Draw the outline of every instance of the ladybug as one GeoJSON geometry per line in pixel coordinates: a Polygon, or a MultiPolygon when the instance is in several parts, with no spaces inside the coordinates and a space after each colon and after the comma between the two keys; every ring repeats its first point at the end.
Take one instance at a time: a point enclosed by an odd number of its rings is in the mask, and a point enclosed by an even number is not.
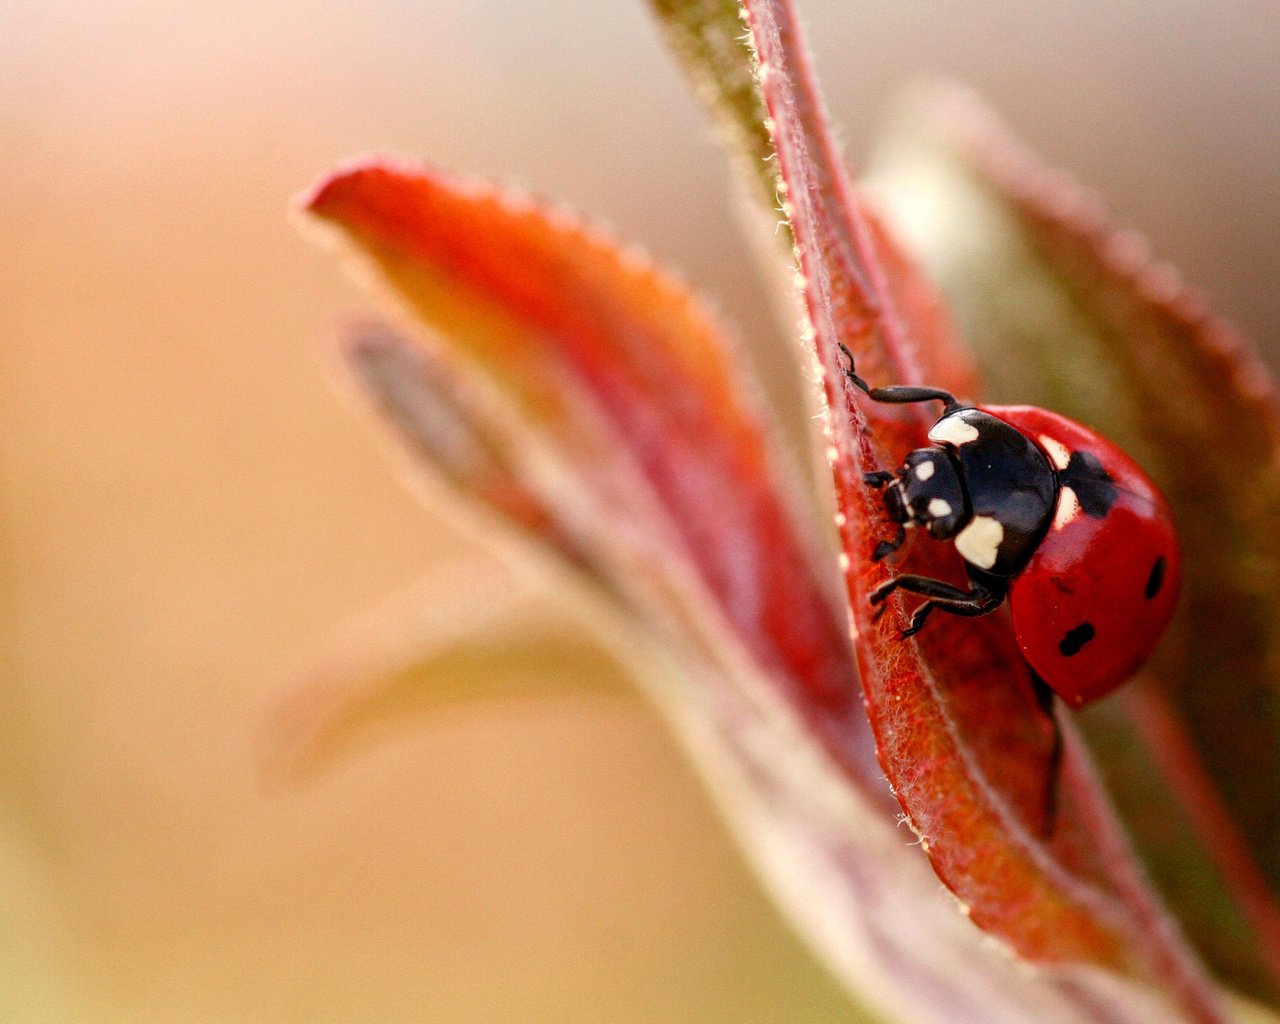
{"type": "Polygon", "coordinates": [[[903,545],[909,528],[922,527],[935,539],[952,542],[965,563],[970,589],[920,575],[898,575],[871,593],[871,603],[881,607],[896,590],[927,598],[914,612],[903,638],[917,633],[935,610],[969,618],[989,614],[1008,598],[1019,649],[1037,676],[1071,707],[1079,708],[1111,692],[1137,670],[1157,644],[1174,610],[1179,586],[1180,556],[1169,507],[1152,482],[1130,457],[1099,434],[1061,415],[1032,406],[968,406],[941,389],[909,386],[871,388],[855,372],[849,351],[848,380],[874,401],[897,404],[941,401],[943,412],[927,433],[933,446],[910,451],[899,471],[866,473],[866,483],[882,489],[886,512],[899,526],[896,537],[878,544],[872,556],[878,562],[903,545]]]}

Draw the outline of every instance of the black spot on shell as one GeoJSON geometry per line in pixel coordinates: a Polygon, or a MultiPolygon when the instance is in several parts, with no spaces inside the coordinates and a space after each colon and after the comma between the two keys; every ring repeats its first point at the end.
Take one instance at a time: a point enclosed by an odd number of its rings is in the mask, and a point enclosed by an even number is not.
{"type": "Polygon", "coordinates": [[[1087,644],[1095,638],[1096,632],[1093,626],[1089,623],[1085,622],[1074,628],[1067,633],[1059,644],[1059,650],[1066,657],[1071,657],[1077,654],[1087,644]]]}
{"type": "Polygon", "coordinates": [[[1153,599],[1162,588],[1165,578],[1167,565],[1165,557],[1162,555],[1157,557],[1151,569],[1144,593],[1147,600],[1153,599]]]}
{"type": "Polygon", "coordinates": [[[1098,458],[1090,452],[1076,451],[1071,454],[1067,467],[1059,473],[1060,485],[1072,487],[1085,514],[1093,518],[1104,518],[1117,499],[1117,491],[1112,476],[1107,472],[1098,458]]]}

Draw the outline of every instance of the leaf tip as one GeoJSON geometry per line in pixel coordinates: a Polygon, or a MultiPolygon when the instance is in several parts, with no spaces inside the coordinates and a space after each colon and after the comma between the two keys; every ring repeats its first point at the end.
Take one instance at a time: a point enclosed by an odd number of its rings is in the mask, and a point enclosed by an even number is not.
{"type": "Polygon", "coordinates": [[[298,215],[315,217],[325,220],[339,220],[344,212],[360,197],[379,184],[422,174],[424,170],[403,157],[375,152],[357,155],[342,162],[293,199],[292,208],[298,215]]]}

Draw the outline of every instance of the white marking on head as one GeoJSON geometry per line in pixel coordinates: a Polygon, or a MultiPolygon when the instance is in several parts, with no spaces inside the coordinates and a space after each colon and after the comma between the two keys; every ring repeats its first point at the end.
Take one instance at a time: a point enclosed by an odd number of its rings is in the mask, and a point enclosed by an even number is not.
{"type": "Polygon", "coordinates": [[[931,441],[953,445],[957,447],[976,440],[980,433],[977,427],[955,415],[948,415],[936,422],[930,430],[928,436],[931,441]]]}
{"type": "Polygon", "coordinates": [[[987,516],[977,516],[955,537],[955,546],[965,560],[982,569],[990,569],[997,561],[1000,545],[1004,536],[1003,526],[998,520],[987,516]]]}
{"type": "Polygon", "coordinates": [[[1049,456],[1055,468],[1061,471],[1068,467],[1071,454],[1069,449],[1059,441],[1046,435],[1040,435],[1037,439],[1049,456]]]}
{"type": "Polygon", "coordinates": [[[928,514],[935,518],[942,518],[948,516],[952,513],[952,507],[949,502],[944,499],[938,498],[934,498],[929,501],[927,508],[928,514]]]}
{"type": "Polygon", "coordinates": [[[936,468],[932,461],[925,461],[916,465],[913,472],[919,481],[927,481],[934,475],[936,468]]]}
{"type": "Polygon", "coordinates": [[[1051,528],[1056,531],[1064,528],[1080,516],[1083,512],[1078,496],[1070,486],[1063,486],[1060,491],[1051,528]]]}

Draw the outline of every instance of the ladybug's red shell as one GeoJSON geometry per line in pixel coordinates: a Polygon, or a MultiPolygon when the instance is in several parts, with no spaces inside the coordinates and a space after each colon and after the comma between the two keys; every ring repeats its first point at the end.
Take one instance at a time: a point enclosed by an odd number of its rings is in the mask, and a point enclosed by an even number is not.
{"type": "Polygon", "coordinates": [[[1042,408],[1022,407],[987,407],[986,411],[1010,423],[1038,444],[1059,473],[1060,487],[1053,520],[1026,567],[1011,585],[1010,600],[1014,627],[1024,657],[1051,688],[1070,705],[1078,708],[1110,692],[1131,676],[1153,651],[1174,610],[1179,586],[1180,559],[1172,519],[1166,503],[1144,472],[1116,446],[1079,424],[1042,408]],[[1077,495],[1071,485],[1073,468],[1085,464],[1104,471],[1102,493],[1077,495]]]}

